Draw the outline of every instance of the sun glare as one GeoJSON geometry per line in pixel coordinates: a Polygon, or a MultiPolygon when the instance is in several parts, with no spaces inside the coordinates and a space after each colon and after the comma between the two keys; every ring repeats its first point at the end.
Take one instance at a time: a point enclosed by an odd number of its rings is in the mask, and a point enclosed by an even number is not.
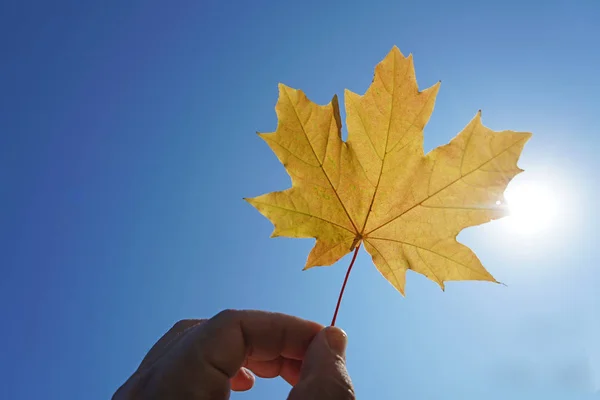
{"type": "Polygon", "coordinates": [[[534,234],[549,229],[552,225],[556,217],[558,209],[558,204],[556,195],[546,187],[541,186],[533,183],[521,183],[513,182],[505,192],[505,197],[509,210],[510,214],[507,218],[507,225],[513,230],[519,233],[526,234],[534,234]]]}

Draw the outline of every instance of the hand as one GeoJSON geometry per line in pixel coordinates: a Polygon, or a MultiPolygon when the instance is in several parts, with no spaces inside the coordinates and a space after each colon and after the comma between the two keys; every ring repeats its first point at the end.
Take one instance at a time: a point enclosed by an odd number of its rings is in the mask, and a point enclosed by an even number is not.
{"type": "Polygon", "coordinates": [[[171,400],[228,399],[231,391],[246,391],[253,387],[255,379],[251,371],[259,377],[270,378],[280,376],[293,386],[288,400],[315,399],[351,400],[355,398],[353,388],[345,366],[346,335],[339,328],[328,327],[288,315],[258,311],[238,311],[226,310],[207,320],[182,320],[175,324],[150,350],[135,373],[115,393],[112,400],[148,400],[152,399],[171,400]]]}

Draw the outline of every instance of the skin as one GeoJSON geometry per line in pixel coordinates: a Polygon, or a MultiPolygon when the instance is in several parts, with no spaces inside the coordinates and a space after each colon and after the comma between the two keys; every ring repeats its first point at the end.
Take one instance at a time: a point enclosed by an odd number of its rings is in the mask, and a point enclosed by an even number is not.
{"type": "Polygon", "coordinates": [[[318,323],[283,314],[249,310],[226,310],[207,320],[183,320],[176,323],[150,350],[134,373],[114,394],[112,400],[180,400],[229,399],[231,391],[248,391],[254,386],[256,376],[267,378],[281,377],[292,385],[288,400],[312,399],[355,400],[355,395],[345,364],[346,333],[336,327],[324,327],[318,323]]]}

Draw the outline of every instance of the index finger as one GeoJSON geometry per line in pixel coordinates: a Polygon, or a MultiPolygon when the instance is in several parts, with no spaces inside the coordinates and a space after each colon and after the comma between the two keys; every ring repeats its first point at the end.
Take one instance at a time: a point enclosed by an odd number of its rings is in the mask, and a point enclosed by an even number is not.
{"type": "Polygon", "coordinates": [[[284,314],[250,310],[237,311],[233,310],[226,310],[194,329],[198,329],[193,339],[198,349],[198,356],[207,363],[231,379],[243,365],[246,358],[257,361],[266,361],[275,360],[281,357],[298,360],[302,360],[313,338],[325,327],[321,324],[284,314]]]}

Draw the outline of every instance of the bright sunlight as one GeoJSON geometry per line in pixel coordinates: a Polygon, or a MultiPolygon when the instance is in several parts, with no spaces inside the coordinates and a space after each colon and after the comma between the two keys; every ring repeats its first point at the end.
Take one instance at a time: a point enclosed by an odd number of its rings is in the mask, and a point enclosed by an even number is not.
{"type": "Polygon", "coordinates": [[[553,223],[556,218],[558,210],[558,203],[557,196],[549,188],[536,183],[512,182],[505,192],[505,197],[510,211],[510,215],[507,219],[507,226],[512,230],[522,234],[530,234],[539,233],[552,227],[553,223]]]}

